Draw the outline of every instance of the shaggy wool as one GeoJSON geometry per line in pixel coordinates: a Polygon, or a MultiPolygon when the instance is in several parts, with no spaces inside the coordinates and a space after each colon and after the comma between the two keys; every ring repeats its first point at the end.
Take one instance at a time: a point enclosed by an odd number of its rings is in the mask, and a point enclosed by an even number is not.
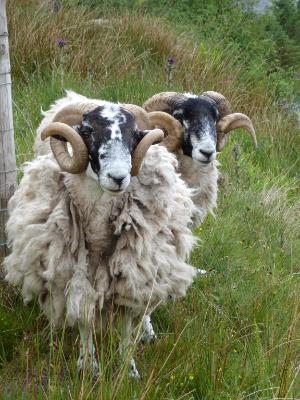
{"type": "Polygon", "coordinates": [[[196,270],[185,262],[196,240],[190,228],[195,207],[191,198],[192,194],[177,173],[178,160],[162,146],[154,145],[148,151],[138,176],[131,179],[130,185],[122,195],[114,197],[101,190],[97,182],[85,174],[74,175],[61,172],[52,155],[40,156],[25,165],[23,178],[9,205],[10,216],[6,227],[11,253],[4,261],[7,282],[20,286],[26,304],[37,296],[41,307],[53,324],[59,326],[65,321],[71,326],[76,322],[88,323],[99,320],[102,312],[113,304],[128,307],[136,317],[152,310],[171,296],[182,297],[193,281],[196,270]]]}
{"type": "Polygon", "coordinates": [[[202,165],[198,162],[193,160],[191,157],[181,154],[175,154],[179,162],[179,171],[181,174],[182,178],[189,188],[193,189],[192,199],[195,206],[195,211],[193,217],[193,225],[196,227],[202,224],[209,213],[214,215],[214,210],[217,206],[218,183],[219,175],[218,169],[219,163],[217,159],[206,165],[202,165]]]}

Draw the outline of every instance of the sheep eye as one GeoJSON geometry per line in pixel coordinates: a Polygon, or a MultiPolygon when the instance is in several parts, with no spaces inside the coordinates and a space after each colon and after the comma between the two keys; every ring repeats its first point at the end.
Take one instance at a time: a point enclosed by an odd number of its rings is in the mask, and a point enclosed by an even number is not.
{"type": "Polygon", "coordinates": [[[81,133],[86,136],[90,135],[93,131],[94,131],[92,126],[86,122],[84,121],[82,124],[81,129],[81,133]]]}
{"type": "Polygon", "coordinates": [[[176,115],[176,119],[182,124],[183,124],[183,116],[181,115],[176,115]]]}
{"type": "Polygon", "coordinates": [[[82,132],[82,134],[86,136],[90,136],[92,132],[92,130],[88,129],[84,129],[82,132]]]}

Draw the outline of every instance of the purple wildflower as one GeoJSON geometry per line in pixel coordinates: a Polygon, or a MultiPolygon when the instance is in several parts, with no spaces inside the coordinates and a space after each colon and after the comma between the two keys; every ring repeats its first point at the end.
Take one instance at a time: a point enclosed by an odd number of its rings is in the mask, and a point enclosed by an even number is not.
{"type": "Polygon", "coordinates": [[[66,46],[67,42],[63,39],[62,38],[58,38],[57,40],[56,38],[56,46],[57,44],[60,48],[64,48],[62,47],[66,46]]]}
{"type": "Polygon", "coordinates": [[[173,70],[175,67],[175,59],[172,57],[168,57],[167,60],[167,86],[170,87],[171,82],[173,78],[173,70]]]}
{"type": "Polygon", "coordinates": [[[172,57],[168,57],[167,62],[168,65],[170,66],[174,66],[175,62],[175,59],[172,57]]]}

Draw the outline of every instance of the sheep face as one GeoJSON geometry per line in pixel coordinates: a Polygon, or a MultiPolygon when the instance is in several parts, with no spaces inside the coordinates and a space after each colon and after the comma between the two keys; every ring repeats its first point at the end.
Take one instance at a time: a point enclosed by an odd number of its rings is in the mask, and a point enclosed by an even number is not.
{"type": "Polygon", "coordinates": [[[185,100],[176,106],[173,112],[173,116],[181,123],[184,129],[184,135],[182,149],[184,154],[203,164],[208,164],[216,158],[216,144],[217,140],[216,123],[218,119],[218,110],[216,105],[198,96],[187,95],[185,100]]]}
{"type": "Polygon", "coordinates": [[[126,111],[116,104],[109,103],[98,107],[92,111],[84,114],[82,124],[76,129],[84,141],[87,147],[89,155],[89,164],[86,172],[88,176],[98,181],[100,185],[104,190],[114,194],[122,193],[126,189],[130,182],[131,162],[131,155],[138,141],[143,135],[137,130],[137,126],[133,115],[126,111]]]}

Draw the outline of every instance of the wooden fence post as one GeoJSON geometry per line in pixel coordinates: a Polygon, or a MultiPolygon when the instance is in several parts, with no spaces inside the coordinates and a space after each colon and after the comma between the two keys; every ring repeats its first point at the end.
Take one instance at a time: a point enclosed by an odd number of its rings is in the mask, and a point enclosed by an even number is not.
{"type": "Polygon", "coordinates": [[[7,202],[13,194],[16,188],[16,165],[12,109],[11,80],[8,35],[6,9],[6,0],[0,0],[0,266],[2,259],[7,253],[5,226],[8,217],[7,202]]]}
{"type": "Polygon", "coordinates": [[[60,0],[53,0],[53,12],[55,13],[59,12],[59,11],[61,7],[61,5],[60,0]]]}

